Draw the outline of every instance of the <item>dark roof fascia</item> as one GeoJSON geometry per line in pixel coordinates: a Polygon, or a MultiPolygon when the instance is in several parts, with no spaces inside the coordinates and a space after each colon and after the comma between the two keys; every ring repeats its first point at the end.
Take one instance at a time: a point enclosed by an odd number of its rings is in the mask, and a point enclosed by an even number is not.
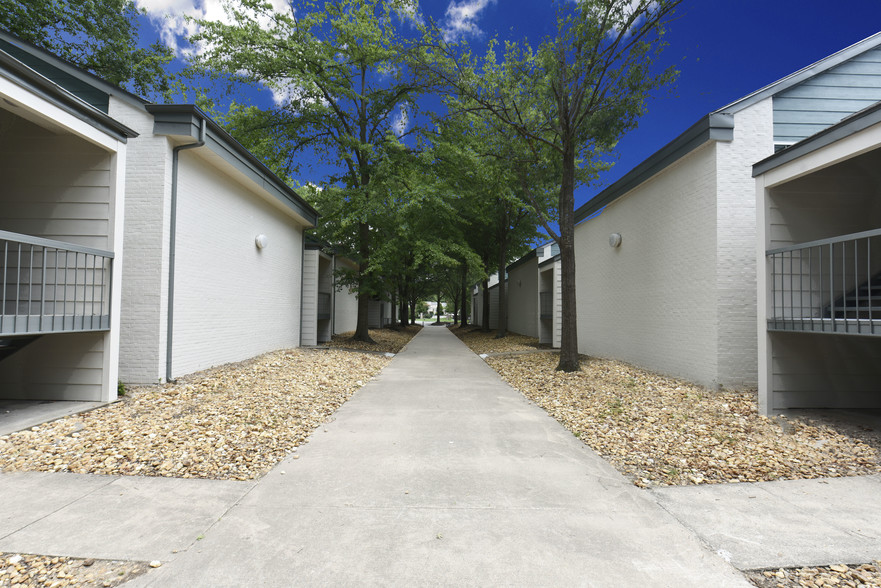
{"type": "Polygon", "coordinates": [[[0,73],[12,81],[53,104],[66,112],[124,143],[129,138],[137,137],[138,133],[112,118],[105,113],[82,100],[54,82],[48,79],[4,51],[0,50],[0,73]]]}
{"type": "Polygon", "coordinates": [[[881,46],[881,31],[795,72],[719,109],[714,113],[737,113],[769,97],[773,96],[839,65],[867,51],[881,46]]]}
{"type": "Polygon", "coordinates": [[[169,104],[149,104],[144,107],[154,118],[154,133],[158,135],[182,136],[197,139],[201,128],[201,120],[206,120],[206,144],[216,153],[275,197],[287,207],[302,217],[313,226],[317,226],[318,212],[313,208],[294,190],[279,178],[267,167],[206,114],[194,105],[169,104]]]}
{"type": "Polygon", "coordinates": [[[874,105],[856,113],[844,119],[840,122],[764,159],[753,165],[753,178],[758,176],[843,139],[881,123],[881,101],[874,105]]]}
{"type": "Polygon", "coordinates": [[[561,259],[561,255],[557,254],[542,262],[538,264],[540,268],[561,259]]]}
{"type": "Polygon", "coordinates": [[[506,273],[510,274],[510,271],[532,259],[537,257],[536,249],[534,249],[506,267],[506,273]]]}
{"type": "Polygon", "coordinates": [[[87,84],[92,86],[99,90],[136,106],[144,106],[150,102],[77,66],[48,51],[21,39],[4,29],[0,29],[0,38],[18,47],[23,50],[87,84]]]}
{"type": "Polygon", "coordinates": [[[626,174],[575,211],[575,223],[578,223],[622,196],[709,141],[733,141],[734,117],[727,113],[712,113],[702,118],[679,136],[649,157],[626,174]]]}

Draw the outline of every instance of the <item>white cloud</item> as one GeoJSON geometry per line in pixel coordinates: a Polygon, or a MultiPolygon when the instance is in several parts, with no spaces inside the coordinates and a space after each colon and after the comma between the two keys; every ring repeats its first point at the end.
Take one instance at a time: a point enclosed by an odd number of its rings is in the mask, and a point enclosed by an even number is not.
{"type": "Polygon", "coordinates": [[[446,18],[444,29],[444,38],[448,41],[452,41],[460,37],[473,36],[478,36],[484,32],[477,26],[476,21],[479,15],[488,5],[496,3],[496,0],[462,0],[460,1],[452,0],[448,6],[445,14],[446,18]]]}
{"type": "Polygon", "coordinates": [[[397,137],[401,137],[410,127],[410,118],[409,111],[406,104],[400,104],[399,107],[398,113],[392,117],[391,128],[397,137]]]}
{"type": "MultiPolygon", "coordinates": [[[[146,10],[148,16],[159,31],[161,40],[178,54],[193,52],[186,39],[191,35],[197,33],[199,28],[196,23],[187,21],[187,17],[203,20],[220,21],[230,24],[230,20],[225,11],[223,0],[136,0],[137,6],[146,10]]],[[[287,0],[271,0],[273,8],[276,12],[290,12],[290,7],[287,0]]]]}

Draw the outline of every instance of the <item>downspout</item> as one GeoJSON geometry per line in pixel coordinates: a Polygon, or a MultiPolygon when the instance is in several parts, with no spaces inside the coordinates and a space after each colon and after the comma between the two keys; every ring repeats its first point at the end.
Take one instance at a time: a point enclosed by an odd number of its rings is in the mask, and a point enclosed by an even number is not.
{"type": "Polygon", "coordinates": [[[206,127],[206,119],[202,118],[200,128],[199,137],[196,142],[178,146],[173,148],[172,167],[169,252],[168,285],[168,302],[166,336],[167,341],[166,350],[166,382],[173,382],[172,373],[173,345],[175,264],[177,203],[178,183],[179,151],[201,147],[205,145],[206,127]]]}

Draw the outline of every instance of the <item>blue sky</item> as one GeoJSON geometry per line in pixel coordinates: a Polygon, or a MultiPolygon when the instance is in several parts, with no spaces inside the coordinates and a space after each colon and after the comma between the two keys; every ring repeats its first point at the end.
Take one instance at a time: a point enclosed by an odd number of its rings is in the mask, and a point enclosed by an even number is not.
{"type": "MultiPolygon", "coordinates": [[[[881,0],[843,0],[836,2],[811,0],[686,0],[669,28],[667,39],[669,45],[662,59],[681,70],[679,81],[670,91],[662,92],[648,104],[649,111],[641,120],[638,128],[621,140],[618,163],[601,178],[602,185],[581,187],[576,194],[576,206],[580,205],[681,133],[704,115],[881,30],[881,0]]],[[[420,9],[454,35],[466,36],[477,51],[492,37],[518,40],[526,37],[534,45],[555,31],[554,4],[545,0],[423,0],[420,9]]],[[[136,0],[154,17],[145,30],[183,47],[184,25],[178,16],[184,13],[220,19],[219,0],[136,0]]],[[[284,5],[284,0],[272,0],[275,5],[284,5]]]]}

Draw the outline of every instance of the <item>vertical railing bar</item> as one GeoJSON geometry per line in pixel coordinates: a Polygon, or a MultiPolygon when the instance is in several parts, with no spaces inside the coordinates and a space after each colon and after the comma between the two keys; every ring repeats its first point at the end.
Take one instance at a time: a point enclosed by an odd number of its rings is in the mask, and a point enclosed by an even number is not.
{"type": "Polygon", "coordinates": [[[105,258],[101,257],[101,281],[100,296],[100,300],[99,325],[100,328],[101,324],[101,316],[102,318],[104,313],[103,311],[105,292],[105,264],[104,262],[105,258]]]}
{"type": "Polygon", "coordinates": [[[2,311],[0,311],[0,331],[5,331],[6,301],[7,303],[7,290],[8,258],[8,254],[9,242],[4,240],[3,274],[2,297],[2,311]]]}
{"type": "Polygon", "coordinates": [[[74,265],[74,288],[73,292],[74,294],[73,298],[72,323],[71,327],[74,329],[76,325],[76,306],[78,294],[78,260],[79,252],[74,252],[75,256],[74,265]]]}
{"type": "Polygon", "coordinates": [[[41,293],[40,310],[39,329],[42,333],[44,329],[45,303],[47,272],[47,265],[48,261],[47,256],[47,247],[42,248],[43,253],[42,274],[41,293]]]}
{"type": "MultiPolygon", "coordinates": [[[[108,275],[109,283],[108,287],[107,296],[108,309],[107,313],[109,317],[113,311],[112,305],[113,285],[113,261],[109,258],[105,258],[105,264],[109,266],[108,275]]],[[[106,328],[110,327],[109,322],[106,328]]]]}
{"type": "Polygon", "coordinates": [[[774,321],[774,327],[777,328],[777,319],[776,296],[777,262],[776,264],[777,255],[771,255],[772,274],[772,278],[771,282],[772,286],[772,317],[774,321]]]}
{"type": "Polygon", "coordinates": [[[814,281],[813,270],[813,259],[812,254],[813,248],[808,248],[808,260],[809,296],[810,330],[813,331],[815,327],[814,323],[813,296],[813,285],[814,281]]]}
{"type": "Polygon", "coordinates": [[[795,276],[792,261],[793,251],[789,251],[789,318],[793,323],[793,328],[795,325],[795,276]]]}
{"type": "Polygon", "coordinates": [[[870,333],[874,335],[875,333],[875,328],[873,316],[874,297],[873,288],[873,278],[871,270],[871,237],[866,239],[867,245],[867,257],[868,295],[869,312],[868,314],[870,329],[870,333]]]}
{"type": "Polygon", "coordinates": [[[803,252],[799,251],[799,310],[800,326],[800,330],[804,331],[804,314],[803,293],[804,295],[803,286],[804,270],[802,253],[803,252]]]}
{"type": "Polygon", "coordinates": [[[846,334],[848,327],[848,320],[846,306],[846,289],[847,285],[846,276],[846,264],[847,256],[846,254],[847,242],[841,242],[842,256],[842,296],[844,312],[843,313],[843,318],[845,319],[844,326],[844,331],[846,334]]]}
{"type": "Polygon", "coordinates": [[[33,282],[33,265],[34,245],[30,245],[29,256],[28,286],[27,307],[26,332],[30,332],[30,323],[29,318],[32,312],[33,294],[32,290],[33,282]]]}
{"type": "Polygon", "coordinates": [[[832,331],[835,332],[835,252],[831,242],[829,244],[829,308],[831,309],[832,323],[832,331]]]}
{"type": "Polygon", "coordinates": [[[854,281],[855,299],[854,303],[856,312],[855,313],[857,333],[859,333],[861,326],[859,298],[858,258],[858,240],[853,240],[854,250],[854,281]]]}
{"type": "Polygon", "coordinates": [[[90,310],[91,317],[90,320],[90,327],[94,330],[95,308],[96,304],[95,300],[96,292],[96,276],[97,272],[96,268],[97,264],[97,255],[92,255],[92,298],[90,310]]]}
{"type": "Polygon", "coordinates": [[[63,300],[62,317],[62,324],[64,323],[67,312],[68,284],[69,256],[70,251],[65,249],[64,276],[63,300]]]}
{"type": "Polygon", "coordinates": [[[21,254],[22,244],[18,242],[17,247],[16,281],[15,283],[16,287],[16,302],[14,312],[14,317],[13,332],[17,332],[17,315],[19,314],[21,291],[21,254]]]}

